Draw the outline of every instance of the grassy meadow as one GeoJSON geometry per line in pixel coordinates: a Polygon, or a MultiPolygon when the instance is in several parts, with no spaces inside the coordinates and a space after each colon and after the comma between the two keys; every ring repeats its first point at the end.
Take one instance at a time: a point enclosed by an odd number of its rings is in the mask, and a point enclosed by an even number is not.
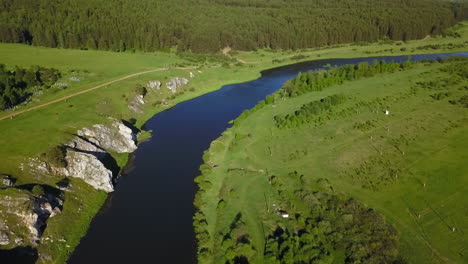
{"type": "Polygon", "coordinates": [[[464,21],[453,27],[455,32],[462,36],[458,38],[437,36],[429,36],[420,40],[398,41],[387,41],[383,40],[373,43],[360,43],[344,44],[311,49],[304,49],[293,51],[270,50],[265,49],[254,52],[234,52],[236,58],[243,62],[250,64],[261,64],[265,63],[282,64],[288,61],[291,62],[296,61],[335,58],[369,57],[372,56],[389,56],[440,53],[442,49],[445,52],[451,52],[466,51],[468,45],[467,41],[468,37],[468,22],[464,21]]]}
{"type": "MultiPolygon", "coordinates": [[[[161,68],[161,71],[139,75],[11,118],[0,120],[0,173],[9,174],[18,179],[17,185],[34,183],[54,186],[60,178],[55,176],[40,177],[21,170],[21,164],[60,144],[67,143],[79,129],[99,123],[109,122],[109,117],[128,120],[134,118],[139,128],[155,114],[171,107],[178,103],[215,90],[227,84],[248,81],[259,77],[262,70],[306,60],[368,56],[399,55],[467,51],[463,41],[468,35],[468,23],[464,22],[457,30],[462,34],[461,38],[441,37],[405,42],[386,42],[296,51],[282,51],[260,50],[253,52],[231,52],[228,59],[221,56],[184,56],[174,53],[122,53],[86,50],[55,49],[14,44],[0,44],[0,62],[12,69],[16,66],[27,68],[33,65],[58,68],[63,74],[63,81],[70,85],[65,89],[51,88],[41,96],[33,96],[31,103],[0,113],[0,117],[54,100],[134,73],[161,68]],[[164,84],[159,91],[149,91],[145,98],[146,103],[142,113],[133,113],[127,106],[135,95],[134,87],[144,85],[153,80],[159,80],[164,84]],[[190,82],[174,95],[165,88],[164,83],[175,76],[188,78],[190,82]],[[435,49],[417,49],[418,46],[437,45],[435,49]],[[79,77],[82,81],[76,82],[68,81],[72,77],[79,77]],[[195,78],[189,79],[189,72],[195,73],[195,78]],[[190,69],[175,69],[186,66],[195,67],[190,69]]],[[[435,215],[446,214],[463,224],[462,214],[456,217],[457,211],[445,205],[462,197],[464,192],[445,192],[454,186],[455,190],[462,188],[458,178],[446,182],[438,177],[447,171],[431,167],[437,164],[426,159],[415,164],[414,173],[425,174],[428,188],[421,190],[432,194],[427,199],[428,204],[437,201],[444,195],[455,195],[434,206],[437,213],[427,209],[424,203],[413,203],[410,210],[419,210],[429,220],[421,225],[404,210],[396,214],[402,203],[415,200],[419,194],[417,182],[410,177],[404,179],[409,184],[393,185],[378,193],[360,188],[349,180],[338,180],[330,156],[344,160],[356,158],[353,151],[371,155],[373,150],[368,147],[367,135],[354,131],[354,140],[362,140],[362,150],[348,138],[337,139],[324,136],[331,131],[342,131],[336,137],[348,132],[351,121],[334,121],[336,125],[324,126],[312,136],[306,131],[297,131],[295,144],[274,147],[274,155],[290,155],[303,140],[314,145],[314,151],[308,150],[308,159],[288,160],[284,157],[277,157],[281,162],[272,164],[263,147],[277,139],[287,137],[289,131],[278,131],[271,127],[271,115],[276,111],[293,111],[297,105],[311,99],[305,96],[281,104],[271,112],[263,110],[247,120],[238,129],[254,135],[264,135],[263,142],[246,141],[246,154],[233,154],[229,151],[214,152],[213,158],[223,167],[250,168],[255,172],[244,183],[244,173],[213,174],[215,187],[222,187],[226,174],[231,176],[232,184],[239,192],[240,200],[236,202],[236,208],[250,211],[246,216],[259,248],[262,236],[258,231],[257,215],[263,211],[251,204],[262,204],[264,199],[247,189],[249,185],[265,188],[265,178],[255,173],[256,168],[285,171],[289,168],[305,166],[309,174],[320,173],[331,178],[337,188],[363,200],[370,206],[380,210],[389,217],[401,215],[401,228],[406,228],[408,238],[402,233],[402,243],[408,243],[407,250],[423,248],[421,241],[426,241],[444,256],[455,249],[433,244],[430,239],[435,236],[431,232],[444,233],[435,215]],[[392,200],[392,188],[406,189],[398,200],[392,200]],[[417,231],[419,238],[413,235],[417,231]]],[[[50,236],[56,241],[62,237],[66,238],[67,244],[42,241],[38,248],[41,254],[51,258],[40,258],[39,263],[63,263],[85,233],[90,222],[106,199],[105,193],[94,190],[78,179],[71,179],[75,190],[66,193],[63,213],[49,220],[43,237],[50,236]]],[[[415,74],[421,74],[428,70],[424,68],[395,75],[387,75],[353,83],[347,91],[355,91],[363,98],[386,94],[389,90],[381,83],[403,90],[415,74]]],[[[457,136],[432,140],[431,134],[422,133],[421,137],[432,142],[433,147],[444,145],[454,146],[461,153],[453,155],[453,171],[467,170],[456,161],[464,156],[463,147],[467,142],[459,128],[457,136]]],[[[416,157],[422,153],[429,153],[431,158],[447,155],[444,151],[436,151],[424,144],[406,153],[408,157],[416,157]]],[[[431,111],[423,111],[415,116],[427,130],[433,122],[441,122],[431,111]]],[[[454,122],[459,122],[463,116],[455,120],[449,114],[452,106],[426,98],[428,103],[444,113],[454,122]]],[[[406,115],[404,111],[416,105],[400,105],[395,115],[401,115],[402,119],[395,120],[395,125],[412,127],[414,121],[402,121],[406,115]]],[[[380,129],[375,129],[375,138],[386,133],[386,119],[377,114],[380,129]]],[[[210,218],[222,223],[224,216],[217,216],[212,209],[207,213],[210,218]]],[[[120,166],[125,166],[127,155],[114,155],[120,166]]],[[[455,232],[444,235],[444,239],[454,241],[455,232]]],[[[356,120],[367,120],[365,115],[355,115],[356,120]]],[[[341,162],[343,173],[350,169],[341,162]]],[[[222,225],[213,225],[213,232],[222,225]]],[[[417,251],[427,253],[431,252],[426,244],[426,251],[417,251]]],[[[228,139],[231,132],[227,132],[224,138],[228,139]]],[[[337,87],[325,92],[342,89],[337,87]]]]}
{"type": "MultiPolygon", "coordinates": [[[[253,263],[264,263],[265,234],[273,231],[276,225],[288,226],[291,220],[281,218],[270,207],[279,207],[286,203],[273,190],[270,179],[295,171],[303,175],[309,183],[321,178],[328,179],[335,192],[346,197],[352,197],[383,215],[385,219],[397,229],[400,237],[399,248],[401,256],[409,263],[466,263],[468,259],[468,208],[467,201],[468,145],[468,105],[457,103],[468,95],[468,79],[447,72],[450,63],[419,64],[412,69],[394,73],[387,73],[330,87],[320,91],[307,93],[296,97],[280,99],[255,111],[226,131],[218,140],[214,141],[205,157],[206,163],[220,166],[207,171],[202,177],[209,183],[200,197],[202,206],[201,212],[206,218],[211,246],[215,249],[221,248],[219,234],[226,233],[235,215],[242,213],[252,246],[257,250],[253,263]],[[278,115],[294,114],[304,104],[337,94],[347,96],[346,102],[318,115],[315,121],[291,128],[278,128],[273,118],[278,115]],[[440,99],[440,94],[448,96],[440,99]],[[220,210],[220,200],[224,204],[220,210]]],[[[214,264],[223,259],[224,252],[214,250],[214,264]]],[[[466,61],[456,67],[468,69],[466,61]]]]}

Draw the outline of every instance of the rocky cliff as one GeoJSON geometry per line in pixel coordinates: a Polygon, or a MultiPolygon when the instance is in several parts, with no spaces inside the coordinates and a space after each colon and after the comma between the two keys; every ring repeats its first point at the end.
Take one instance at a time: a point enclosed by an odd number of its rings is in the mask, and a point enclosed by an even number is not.
{"type": "Polygon", "coordinates": [[[51,172],[57,175],[80,178],[97,189],[109,192],[113,192],[113,172],[104,165],[103,161],[108,158],[109,154],[96,143],[93,143],[85,138],[81,137],[77,137],[67,145],[66,164],[67,162],[67,167],[55,167],[51,166],[49,167],[51,172]]]}
{"type": "Polygon", "coordinates": [[[46,226],[46,223],[49,218],[61,213],[63,202],[62,195],[58,192],[44,191],[43,187],[39,185],[35,185],[31,190],[25,189],[9,188],[0,191],[0,220],[0,246],[8,247],[12,248],[26,244],[33,245],[39,243],[40,237],[46,226]],[[39,194],[33,194],[34,190],[41,189],[39,194]]]}
{"type": "Polygon", "coordinates": [[[122,123],[114,120],[110,125],[97,124],[90,128],[84,128],[78,131],[77,137],[67,144],[67,152],[66,156],[67,166],[64,168],[51,168],[54,173],[65,176],[80,178],[95,188],[101,190],[108,192],[114,191],[113,184],[114,173],[113,171],[116,167],[115,161],[108,152],[123,153],[130,153],[138,149],[135,143],[136,136],[131,129],[122,123]]]}
{"type": "Polygon", "coordinates": [[[79,178],[95,188],[107,192],[111,192],[114,190],[113,181],[115,174],[118,170],[117,164],[108,152],[119,153],[131,153],[137,149],[136,143],[136,136],[132,130],[119,121],[113,120],[110,125],[99,124],[95,125],[90,128],[84,128],[78,131],[76,136],[72,141],[65,145],[66,151],[65,162],[67,166],[61,167],[49,164],[45,161],[34,159],[30,161],[29,166],[35,171],[44,174],[53,174],[63,176],[79,178]]]}
{"type": "Polygon", "coordinates": [[[101,125],[99,124],[95,125],[91,128],[84,128],[78,131],[78,136],[84,137],[88,139],[90,143],[92,143],[108,151],[119,153],[129,153],[133,152],[138,148],[135,144],[136,136],[129,127],[120,122],[115,121],[110,125],[101,125]]]}
{"type": "Polygon", "coordinates": [[[113,181],[118,169],[117,164],[109,153],[128,153],[136,150],[136,136],[132,130],[121,122],[116,120],[112,120],[107,124],[99,124],[79,130],[74,138],[68,143],[61,147],[64,151],[65,162],[60,166],[55,163],[46,160],[42,157],[29,160],[22,168],[24,170],[28,169],[33,175],[49,179],[62,178],[55,186],[35,184],[24,184],[17,186],[15,177],[0,173],[0,254],[6,254],[10,251],[30,247],[35,247],[44,240],[50,242],[51,237],[41,237],[47,225],[48,219],[62,212],[64,202],[65,192],[73,191],[69,177],[79,178],[96,189],[111,193],[114,189],[113,181]]]}

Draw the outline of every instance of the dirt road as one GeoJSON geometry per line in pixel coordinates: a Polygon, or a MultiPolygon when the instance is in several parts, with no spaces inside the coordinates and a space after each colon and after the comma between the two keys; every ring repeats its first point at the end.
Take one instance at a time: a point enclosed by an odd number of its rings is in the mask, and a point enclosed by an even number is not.
{"type": "MultiPolygon", "coordinates": [[[[98,89],[130,78],[144,74],[155,72],[164,71],[171,68],[158,68],[156,69],[150,70],[136,73],[125,76],[90,88],[76,92],[60,98],[35,106],[22,110],[17,111],[9,114],[0,118],[0,121],[9,118],[31,111],[50,105],[55,103],[60,102],[79,95],[98,89]]],[[[174,69],[193,69],[196,67],[175,67],[174,69]]]]}

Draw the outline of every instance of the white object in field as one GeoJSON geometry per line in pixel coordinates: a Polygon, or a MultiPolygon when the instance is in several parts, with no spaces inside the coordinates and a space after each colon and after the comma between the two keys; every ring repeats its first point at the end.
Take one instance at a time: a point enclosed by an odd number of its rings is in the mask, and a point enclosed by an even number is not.
{"type": "Polygon", "coordinates": [[[389,115],[390,111],[389,113],[389,110],[385,110],[385,115],[389,115]]]}
{"type": "Polygon", "coordinates": [[[289,216],[288,212],[283,210],[278,210],[278,214],[283,218],[288,218],[289,216]]]}

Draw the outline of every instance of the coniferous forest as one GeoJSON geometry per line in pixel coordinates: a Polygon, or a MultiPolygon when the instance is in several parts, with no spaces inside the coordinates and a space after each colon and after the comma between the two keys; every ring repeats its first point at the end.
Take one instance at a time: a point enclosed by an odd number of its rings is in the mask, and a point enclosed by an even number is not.
{"type": "Polygon", "coordinates": [[[170,1],[154,0],[141,0],[137,2],[130,0],[95,0],[91,1],[57,0],[44,1],[28,0],[0,0],[0,42],[23,43],[40,46],[82,49],[93,49],[117,51],[135,50],[142,51],[164,50],[175,46],[180,50],[189,50],[195,52],[210,53],[227,46],[241,50],[250,50],[258,48],[287,49],[296,49],[352,42],[373,41],[380,39],[405,40],[423,38],[428,35],[439,34],[448,27],[468,16],[468,3],[428,0],[313,0],[174,0],[170,1]]]}

